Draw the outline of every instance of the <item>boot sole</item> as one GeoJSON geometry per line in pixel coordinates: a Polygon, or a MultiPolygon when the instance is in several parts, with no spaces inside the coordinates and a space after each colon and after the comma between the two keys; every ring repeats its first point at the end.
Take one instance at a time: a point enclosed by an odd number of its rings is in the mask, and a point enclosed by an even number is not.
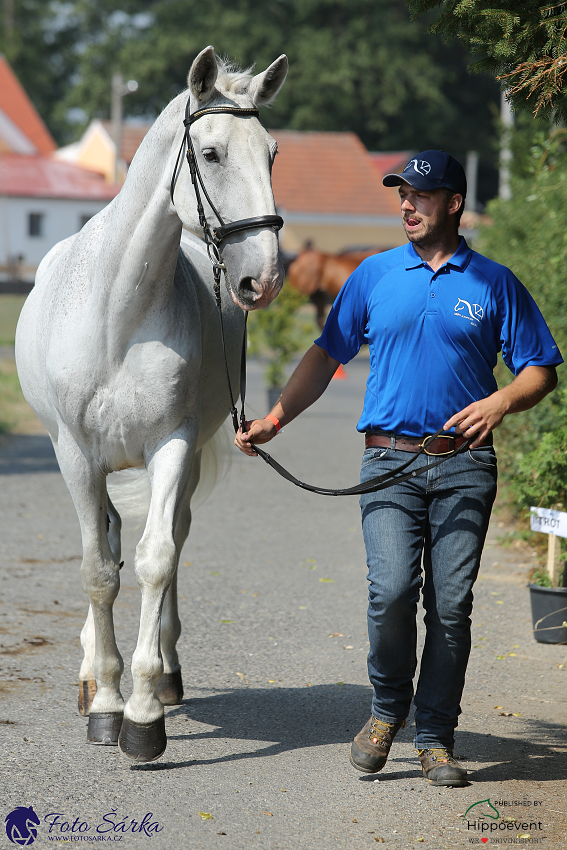
{"type": "Polygon", "coordinates": [[[463,787],[469,784],[468,778],[464,777],[460,779],[440,779],[436,780],[432,779],[428,779],[424,772],[423,777],[433,786],[456,787],[463,787]]]}

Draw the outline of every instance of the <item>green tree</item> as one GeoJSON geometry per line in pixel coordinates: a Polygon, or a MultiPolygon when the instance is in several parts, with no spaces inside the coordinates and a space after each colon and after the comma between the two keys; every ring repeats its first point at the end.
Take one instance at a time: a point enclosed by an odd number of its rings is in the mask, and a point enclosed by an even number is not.
{"type": "MultiPolygon", "coordinates": [[[[480,252],[513,269],[532,294],[542,311],[560,350],[567,353],[567,291],[565,287],[565,269],[567,265],[567,238],[564,225],[567,215],[567,129],[556,128],[550,132],[549,125],[531,120],[527,115],[520,120],[511,142],[516,154],[513,161],[512,186],[513,200],[494,199],[486,208],[491,223],[481,226],[479,240],[475,246],[480,252]]],[[[564,454],[566,445],[567,393],[556,392],[549,395],[536,407],[518,416],[507,417],[495,434],[503,473],[516,495],[519,505],[540,504],[549,507],[564,500],[567,489],[567,458],[564,454]]],[[[501,363],[496,371],[500,386],[513,378],[501,363]]]]}
{"type": "Polygon", "coordinates": [[[55,2],[51,0],[12,0],[11,4],[5,1],[0,32],[0,51],[4,54],[28,95],[54,137],[60,143],[68,139],[71,130],[67,117],[67,109],[62,107],[69,88],[69,84],[78,69],[77,44],[80,40],[80,22],[72,3],[55,2]]]}
{"type": "Polygon", "coordinates": [[[567,116],[567,98],[563,90],[563,80],[567,67],[567,3],[550,0],[543,3],[538,0],[499,0],[498,5],[491,0],[408,0],[411,11],[417,16],[440,7],[441,11],[438,18],[430,27],[431,33],[440,34],[449,40],[458,37],[471,52],[482,56],[470,69],[494,74],[509,92],[509,98],[516,110],[528,108],[540,117],[554,115],[564,120],[567,116]]]}
{"type": "Polygon", "coordinates": [[[192,0],[123,0],[118,13],[108,0],[77,0],[72,4],[83,32],[77,59],[78,68],[64,102],[64,108],[83,108],[88,118],[108,116],[110,76],[114,70],[138,81],[139,91],[123,101],[126,115],[157,115],[170,99],[185,88],[190,60],[211,41],[218,53],[247,66],[255,62],[260,71],[284,51],[290,58],[290,78],[265,120],[272,129],[356,131],[369,149],[408,149],[446,146],[460,158],[471,148],[478,150],[484,163],[494,162],[495,134],[492,110],[498,102],[498,85],[488,76],[471,77],[467,72],[469,57],[457,42],[447,45],[440,38],[427,35],[427,21],[411,22],[405,0],[360,0],[354,8],[351,0],[212,0],[205,4],[192,0]]]}

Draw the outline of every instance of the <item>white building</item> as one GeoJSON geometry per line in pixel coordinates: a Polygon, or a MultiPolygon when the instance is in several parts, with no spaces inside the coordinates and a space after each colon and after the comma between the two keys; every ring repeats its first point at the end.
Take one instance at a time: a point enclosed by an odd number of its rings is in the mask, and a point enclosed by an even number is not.
{"type": "Polygon", "coordinates": [[[33,282],[38,264],[53,245],[78,231],[88,219],[98,212],[117,194],[119,187],[108,183],[101,174],[55,158],[56,145],[40,117],[4,57],[0,54],[0,282],[13,281],[33,282]]]}

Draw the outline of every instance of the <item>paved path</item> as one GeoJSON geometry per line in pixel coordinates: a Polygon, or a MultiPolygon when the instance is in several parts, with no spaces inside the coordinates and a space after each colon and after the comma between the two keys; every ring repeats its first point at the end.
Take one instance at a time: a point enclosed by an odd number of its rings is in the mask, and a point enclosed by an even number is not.
{"type": "MultiPolygon", "coordinates": [[[[180,584],[183,631],[180,644],[186,691],[182,706],[166,709],[169,745],[160,762],[134,767],[114,749],[85,745],[85,721],[76,711],[80,629],[87,608],[79,577],[80,543],[77,520],[45,436],[13,438],[0,447],[0,738],[0,825],[15,806],[32,806],[42,820],[54,812],[52,833],[43,821],[34,848],[52,847],[52,839],[120,838],[128,850],[151,848],[296,850],[338,848],[459,848],[488,845],[528,833],[548,850],[567,848],[566,794],[567,780],[567,647],[540,644],[533,641],[526,578],[531,559],[523,550],[498,548],[498,522],[493,523],[476,592],[473,648],[456,751],[470,769],[473,783],[463,789],[436,789],[422,780],[412,743],[412,720],[397,739],[386,767],[376,778],[357,773],[348,763],[349,742],[369,715],[370,692],[366,676],[365,565],[357,500],[324,498],[295,489],[257,460],[248,460],[234,451],[231,473],[197,514],[183,557],[180,584]],[[149,813],[162,830],[154,835],[121,831],[149,813]],[[500,816],[477,818],[475,812],[494,813],[486,804],[461,817],[471,805],[489,798],[500,816]]],[[[361,446],[355,427],[363,393],[365,362],[353,363],[347,381],[334,381],[322,400],[272,444],[274,454],[303,477],[326,486],[356,483],[361,446]]],[[[136,635],[139,595],[132,567],[135,533],[126,532],[121,592],[115,610],[119,644],[129,665],[136,635]]],[[[250,365],[250,408],[259,415],[266,411],[259,365],[250,365]]],[[[0,847],[14,847],[0,831],[0,847]]],[[[126,674],[123,693],[131,688],[126,674]]]]}

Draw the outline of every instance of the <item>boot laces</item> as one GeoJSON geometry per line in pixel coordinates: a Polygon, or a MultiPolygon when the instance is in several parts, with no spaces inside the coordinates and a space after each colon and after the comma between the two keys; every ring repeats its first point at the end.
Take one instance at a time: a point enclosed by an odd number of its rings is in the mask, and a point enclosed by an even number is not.
{"type": "Polygon", "coordinates": [[[395,732],[396,724],[389,723],[381,721],[374,717],[370,727],[368,736],[374,744],[378,743],[383,744],[390,741],[387,740],[392,737],[395,732]]]}
{"type": "Polygon", "coordinates": [[[428,748],[419,750],[418,751],[418,755],[420,756],[426,753],[432,754],[431,756],[436,762],[449,763],[453,760],[452,754],[448,749],[444,748],[428,748]]]}

